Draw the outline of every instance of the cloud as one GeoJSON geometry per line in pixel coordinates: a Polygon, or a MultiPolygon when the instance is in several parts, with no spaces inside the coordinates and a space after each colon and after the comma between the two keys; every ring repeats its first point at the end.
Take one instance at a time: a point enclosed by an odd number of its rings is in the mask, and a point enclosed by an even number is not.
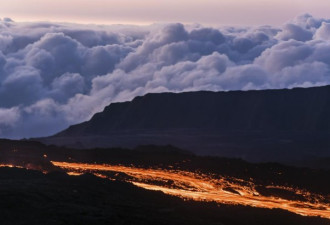
{"type": "Polygon", "coordinates": [[[14,108],[3,109],[5,108],[0,108],[0,125],[12,126],[10,125],[12,125],[20,119],[20,113],[18,107],[12,107],[14,108]]]}
{"type": "Polygon", "coordinates": [[[278,72],[287,67],[290,67],[301,63],[308,57],[312,54],[314,49],[310,44],[306,44],[302,42],[296,41],[291,39],[291,40],[279,43],[270,48],[265,50],[260,56],[255,59],[255,64],[262,66],[266,70],[273,73],[278,72]]]}
{"type": "Polygon", "coordinates": [[[6,135],[10,134],[13,130],[13,128],[15,125],[20,119],[20,111],[18,107],[14,107],[12,108],[0,108],[0,135],[6,135]]]}
{"type": "Polygon", "coordinates": [[[321,26],[315,33],[315,39],[324,40],[324,41],[329,40],[330,40],[330,23],[324,22],[323,22],[321,26]]]}
{"type": "Polygon", "coordinates": [[[290,24],[286,24],[281,32],[277,35],[277,38],[286,41],[291,39],[299,41],[308,41],[312,39],[313,35],[312,31],[305,29],[297,25],[288,23],[290,24]]]}
{"type": "Polygon", "coordinates": [[[76,73],[66,73],[62,75],[61,76],[54,79],[51,85],[51,91],[49,95],[55,100],[58,102],[66,102],[67,99],[72,97],[79,93],[84,93],[85,85],[85,81],[83,77],[80,74],[76,73]]]}
{"type": "Polygon", "coordinates": [[[94,114],[112,102],[131,100],[136,96],[152,92],[176,92],[206,90],[219,91],[230,90],[270,89],[317,86],[330,84],[330,20],[317,18],[304,14],[293,19],[281,27],[262,26],[258,27],[205,27],[200,25],[162,24],[141,27],[135,26],[107,26],[47,23],[17,23],[7,19],[0,21],[0,131],[2,137],[20,138],[50,135],[64,129],[69,125],[87,120],[94,114]]]}

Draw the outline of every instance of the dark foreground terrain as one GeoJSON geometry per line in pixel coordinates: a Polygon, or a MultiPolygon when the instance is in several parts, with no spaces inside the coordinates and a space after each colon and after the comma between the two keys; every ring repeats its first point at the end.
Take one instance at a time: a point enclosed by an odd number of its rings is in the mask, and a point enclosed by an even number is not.
{"type": "Polygon", "coordinates": [[[71,177],[63,173],[55,172],[45,175],[40,172],[14,168],[0,168],[0,216],[2,225],[36,225],[40,224],[44,225],[77,224],[144,224],[173,224],[230,225],[277,225],[281,224],[313,225],[323,225],[330,224],[330,220],[300,216],[281,210],[269,210],[238,206],[218,205],[214,203],[209,203],[186,201],[157,192],[140,189],[130,184],[98,178],[91,175],[84,175],[76,177],[71,177]]]}
{"type": "MultiPolygon", "coordinates": [[[[176,185],[175,180],[167,179],[145,181],[146,177],[139,178],[126,172],[104,172],[108,178],[117,180],[102,179],[90,174],[78,176],[68,176],[63,169],[54,165],[52,161],[75,163],[85,163],[96,166],[111,165],[138,170],[143,169],[157,170],[171,172],[180,171],[176,174],[186,173],[185,177],[189,179],[190,173],[197,179],[200,173],[206,175],[205,179],[212,179],[216,181],[223,177],[235,187],[253,187],[261,196],[284,199],[302,204],[306,203],[328,205],[330,201],[330,170],[324,170],[292,167],[271,163],[254,164],[238,159],[198,156],[171,146],[143,146],[133,149],[114,148],[110,149],[73,149],[55,146],[49,146],[33,141],[22,141],[0,140],[0,211],[1,225],[22,224],[118,224],[190,224],[265,225],[280,224],[317,225],[330,224],[330,220],[317,217],[307,217],[279,209],[268,209],[218,203],[193,201],[171,196],[158,191],[152,191],[139,188],[130,183],[132,181],[164,187],[182,188],[176,185]],[[1,169],[1,165],[12,165],[30,169],[31,170],[5,167],[1,169]]],[[[226,190],[233,196],[241,197],[236,191],[229,186],[226,190]]],[[[102,173],[97,171],[85,170],[84,173],[102,173]]],[[[318,210],[327,210],[319,206],[318,210]]]]}

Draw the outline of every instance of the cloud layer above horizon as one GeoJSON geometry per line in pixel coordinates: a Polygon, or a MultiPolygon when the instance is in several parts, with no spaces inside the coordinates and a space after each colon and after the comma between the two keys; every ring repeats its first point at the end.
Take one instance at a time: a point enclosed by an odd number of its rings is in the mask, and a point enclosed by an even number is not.
{"type": "Polygon", "coordinates": [[[330,20],[315,18],[309,15],[301,15],[279,28],[270,26],[252,27],[226,27],[214,28],[197,25],[167,24],[144,27],[130,26],[102,26],[44,23],[16,23],[7,18],[0,21],[0,137],[13,138],[34,137],[51,135],[69,126],[86,120],[112,102],[127,101],[137,96],[152,92],[176,92],[206,90],[216,91],[285,88],[319,86],[330,84],[330,20]]]}

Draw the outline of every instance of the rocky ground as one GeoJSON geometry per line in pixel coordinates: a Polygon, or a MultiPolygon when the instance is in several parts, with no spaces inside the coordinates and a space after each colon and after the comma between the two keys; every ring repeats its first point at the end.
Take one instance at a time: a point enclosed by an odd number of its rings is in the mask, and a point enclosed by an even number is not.
{"type": "Polygon", "coordinates": [[[304,217],[280,210],[271,210],[248,207],[223,205],[212,203],[186,201],[157,192],[144,190],[127,183],[117,182],[103,179],[88,175],[73,177],[60,172],[54,172],[46,175],[40,172],[29,170],[13,168],[0,168],[0,216],[2,225],[40,224],[44,225],[77,224],[145,224],[197,224],[206,225],[210,224],[237,225],[245,224],[268,225],[288,224],[311,225],[323,225],[330,224],[330,220],[317,218],[304,217]]]}

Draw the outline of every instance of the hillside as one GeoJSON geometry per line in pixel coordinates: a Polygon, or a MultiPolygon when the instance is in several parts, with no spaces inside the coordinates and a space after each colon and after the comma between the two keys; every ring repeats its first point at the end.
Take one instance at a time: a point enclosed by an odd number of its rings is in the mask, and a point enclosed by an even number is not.
{"type": "Polygon", "coordinates": [[[191,92],[177,94],[171,93],[149,94],[142,97],[135,98],[132,102],[116,103],[109,105],[103,112],[95,114],[89,122],[73,126],[56,136],[103,135],[107,135],[115,130],[136,129],[167,129],[180,128],[189,129],[193,128],[202,129],[218,129],[228,131],[309,131],[322,131],[330,132],[330,86],[325,87],[309,88],[304,89],[280,90],[250,91],[212,92],[191,92]]]}
{"type": "Polygon", "coordinates": [[[276,90],[248,91],[210,92],[165,93],[151,94],[135,98],[132,102],[114,103],[105,108],[103,112],[95,114],[91,120],[77,125],[72,126],[52,137],[40,139],[44,143],[70,146],[79,148],[98,147],[133,147],[143,144],[154,144],[158,145],[171,144],[200,154],[225,156],[230,157],[237,157],[253,161],[274,161],[302,163],[307,159],[319,160],[319,158],[330,156],[330,142],[328,138],[330,131],[330,85],[325,87],[303,88],[276,90]]]}

